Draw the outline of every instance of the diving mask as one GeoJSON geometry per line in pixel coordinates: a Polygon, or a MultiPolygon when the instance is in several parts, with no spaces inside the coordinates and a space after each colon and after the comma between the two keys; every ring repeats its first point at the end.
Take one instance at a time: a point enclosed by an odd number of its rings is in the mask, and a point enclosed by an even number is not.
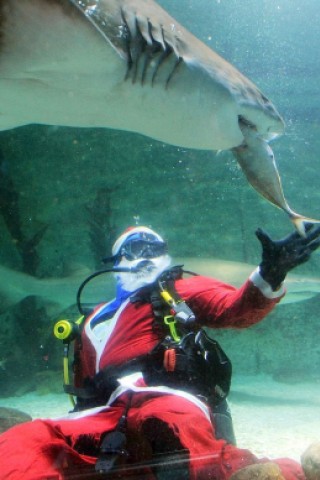
{"type": "Polygon", "coordinates": [[[157,239],[154,235],[147,233],[143,232],[139,232],[129,237],[128,239],[121,247],[118,255],[121,257],[125,257],[127,260],[131,261],[143,258],[146,259],[152,258],[156,258],[162,256],[166,254],[168,250],[166,243],[157,239]]]}

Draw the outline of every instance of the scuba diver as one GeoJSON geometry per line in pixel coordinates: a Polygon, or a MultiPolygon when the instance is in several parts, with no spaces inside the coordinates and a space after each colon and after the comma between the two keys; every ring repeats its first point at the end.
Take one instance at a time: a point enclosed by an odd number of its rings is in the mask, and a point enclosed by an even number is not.
{"type": "MultiPolygon", "coordinates": [[[[139,226],[128,228],[114,243],[111,256],[104,261],[111,262],[116,281],[116,297],[112,301],[99,305],[83,319],[74,343],[74,385],[65,385],[67,392],[77,397],[73,411],[58,419],[38,419],[12,428],[0,435],[1,479],[20,480],[94,478],[143,478],[151,480],[168,474],[168,466],[175,473],[174,478],[196,480],[226,480],[254,465],[256,478],[262,478],[271,462],[266,458],[258,458],[248,450],[237,447],[227,400],[231,379],[231,362],[218,343],[205,333],[216,328],[246,328],[261,321],[285,295],[284,280],[288,271],[309,259],[311,254],[320,244],[320,229],[309,225],[305,238],[295,233],[275,242],[260,228],[256,234],[262,246],[262,262],[239,289],[215,279],[184,272],[182,266],[172,267],[167,245],[161,236],[150,228],[139,226]]],[[[290,459],[272,460],[285,480],[304,480],[305,476],[300,464],[290,459]]]]}

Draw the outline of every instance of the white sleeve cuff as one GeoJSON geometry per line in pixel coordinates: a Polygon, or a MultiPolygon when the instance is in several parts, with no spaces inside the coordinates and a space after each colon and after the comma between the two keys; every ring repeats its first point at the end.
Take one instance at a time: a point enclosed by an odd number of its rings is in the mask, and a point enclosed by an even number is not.
{"type": "Polygon", "coordinates": [[[264,280],[261,275],[259,267],[257,267],[257,269],[253,271],[249,278],[252,282],[261,292],[266,298],[273,299],[278,298],[284,295],[285,293],[285,289],[283,283],[282,283],[280,287],[277,291],[273,291],[269,283],[264,280]]]}

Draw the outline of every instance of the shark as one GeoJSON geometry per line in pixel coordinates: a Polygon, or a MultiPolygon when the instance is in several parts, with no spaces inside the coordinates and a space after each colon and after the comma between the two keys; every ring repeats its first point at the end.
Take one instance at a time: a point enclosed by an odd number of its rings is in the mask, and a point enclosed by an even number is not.
{"type": "MultiPolygon", "coordinates": [[[[89,268],[82,267],[70,274],[62,277],[40,278],[0,265],[0,309],[0,313],[3,313],[29,296],[35,296],[42,300],[47,309],[50,318],[56,318],[65,311],[75,305],[78,288],[89,273],[89,268]]],[[[222,281],[238,287],[244,282],[255,268],[254,265],[214,258],[191,258],[174,258],[174,264],[184,265],[184,269],[195,273],[217,278],[222,281]]],[[[320,278],[314,277],[309,278],[302,275],[289,274],[286,279],[287,293],[278,305],[303,301],[314,297],[320,294],[320,278]]],[[[105,274],[98,277],[83,290],[82,300],[89,305],[95,305],[113,298],[115,291],[115,285],[113,274],[105,274]]]]}
{"type": "Polygon", "coordinates": [[[251,185],[267,200],[284,211],[301,234],[305,235],[305,223],[318,221],[299,214],[292,210],[285,198],[277,165],[269,142],[284,133],[284,121],[272,102],[246,77],[232,65],[193,35],[153,0],[0,0],[0,131],[28,124],[43,124],[78,127],[90,127],[118,129],[134,132],[180,147],[205,150],[231,150],[251,185]]]}

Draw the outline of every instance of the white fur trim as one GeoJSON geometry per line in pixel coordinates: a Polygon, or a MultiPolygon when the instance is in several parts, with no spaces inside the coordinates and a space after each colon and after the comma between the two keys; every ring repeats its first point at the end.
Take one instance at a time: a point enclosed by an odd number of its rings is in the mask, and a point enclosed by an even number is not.
{"type": "Polygon", "coordinates": [[[106,405],[89,409],[79,412],[72,412],[64,416],[56,418],[54,420],[61,420],[66,419],[71,420],[81,418],[95,414],[105,410],[108,410],[116,399],[124,393],[130,390],[136,393],[142,393],[146,392],[162,394],[174,395],[185,399],[197,406],[210,422],[210,411],[206,404],[193,395],[184,391],[164,386],[150,387],[144,387],[136,386],[135,382],[143,377],[140,371],[135,373],[118,379],[120,386],[114,391],[106,405]]]}
{"type": "Polygon", "coordinates": [[[100,309],[96,313],[86,325],[85,330],[87,336],[90,341],[96,352],[96,372],[100,371],[99,370],[100,358],[107,344],[116,325],[120,315],[129,302],[131,300],[127,299],[127,300],[123,302],[114,315],[110,321],[105,327],[104,335],[103,336],[95,334],[95,330],[91,324],[94,319],[99,312],[106,306],[102,305],[100,309]]]}
{"type": "Polygon", "coordinates": [[[275,299],[280,297],[284,295],[286,291],[283,284],[282,283],[280,287],[277,291],[273,291],[269,283],[264,280],[260,273],[260,271],[259,266],[250,276],[249,278],[252,282],[261,292],[265,297],[271,299],[275,299]]]}

